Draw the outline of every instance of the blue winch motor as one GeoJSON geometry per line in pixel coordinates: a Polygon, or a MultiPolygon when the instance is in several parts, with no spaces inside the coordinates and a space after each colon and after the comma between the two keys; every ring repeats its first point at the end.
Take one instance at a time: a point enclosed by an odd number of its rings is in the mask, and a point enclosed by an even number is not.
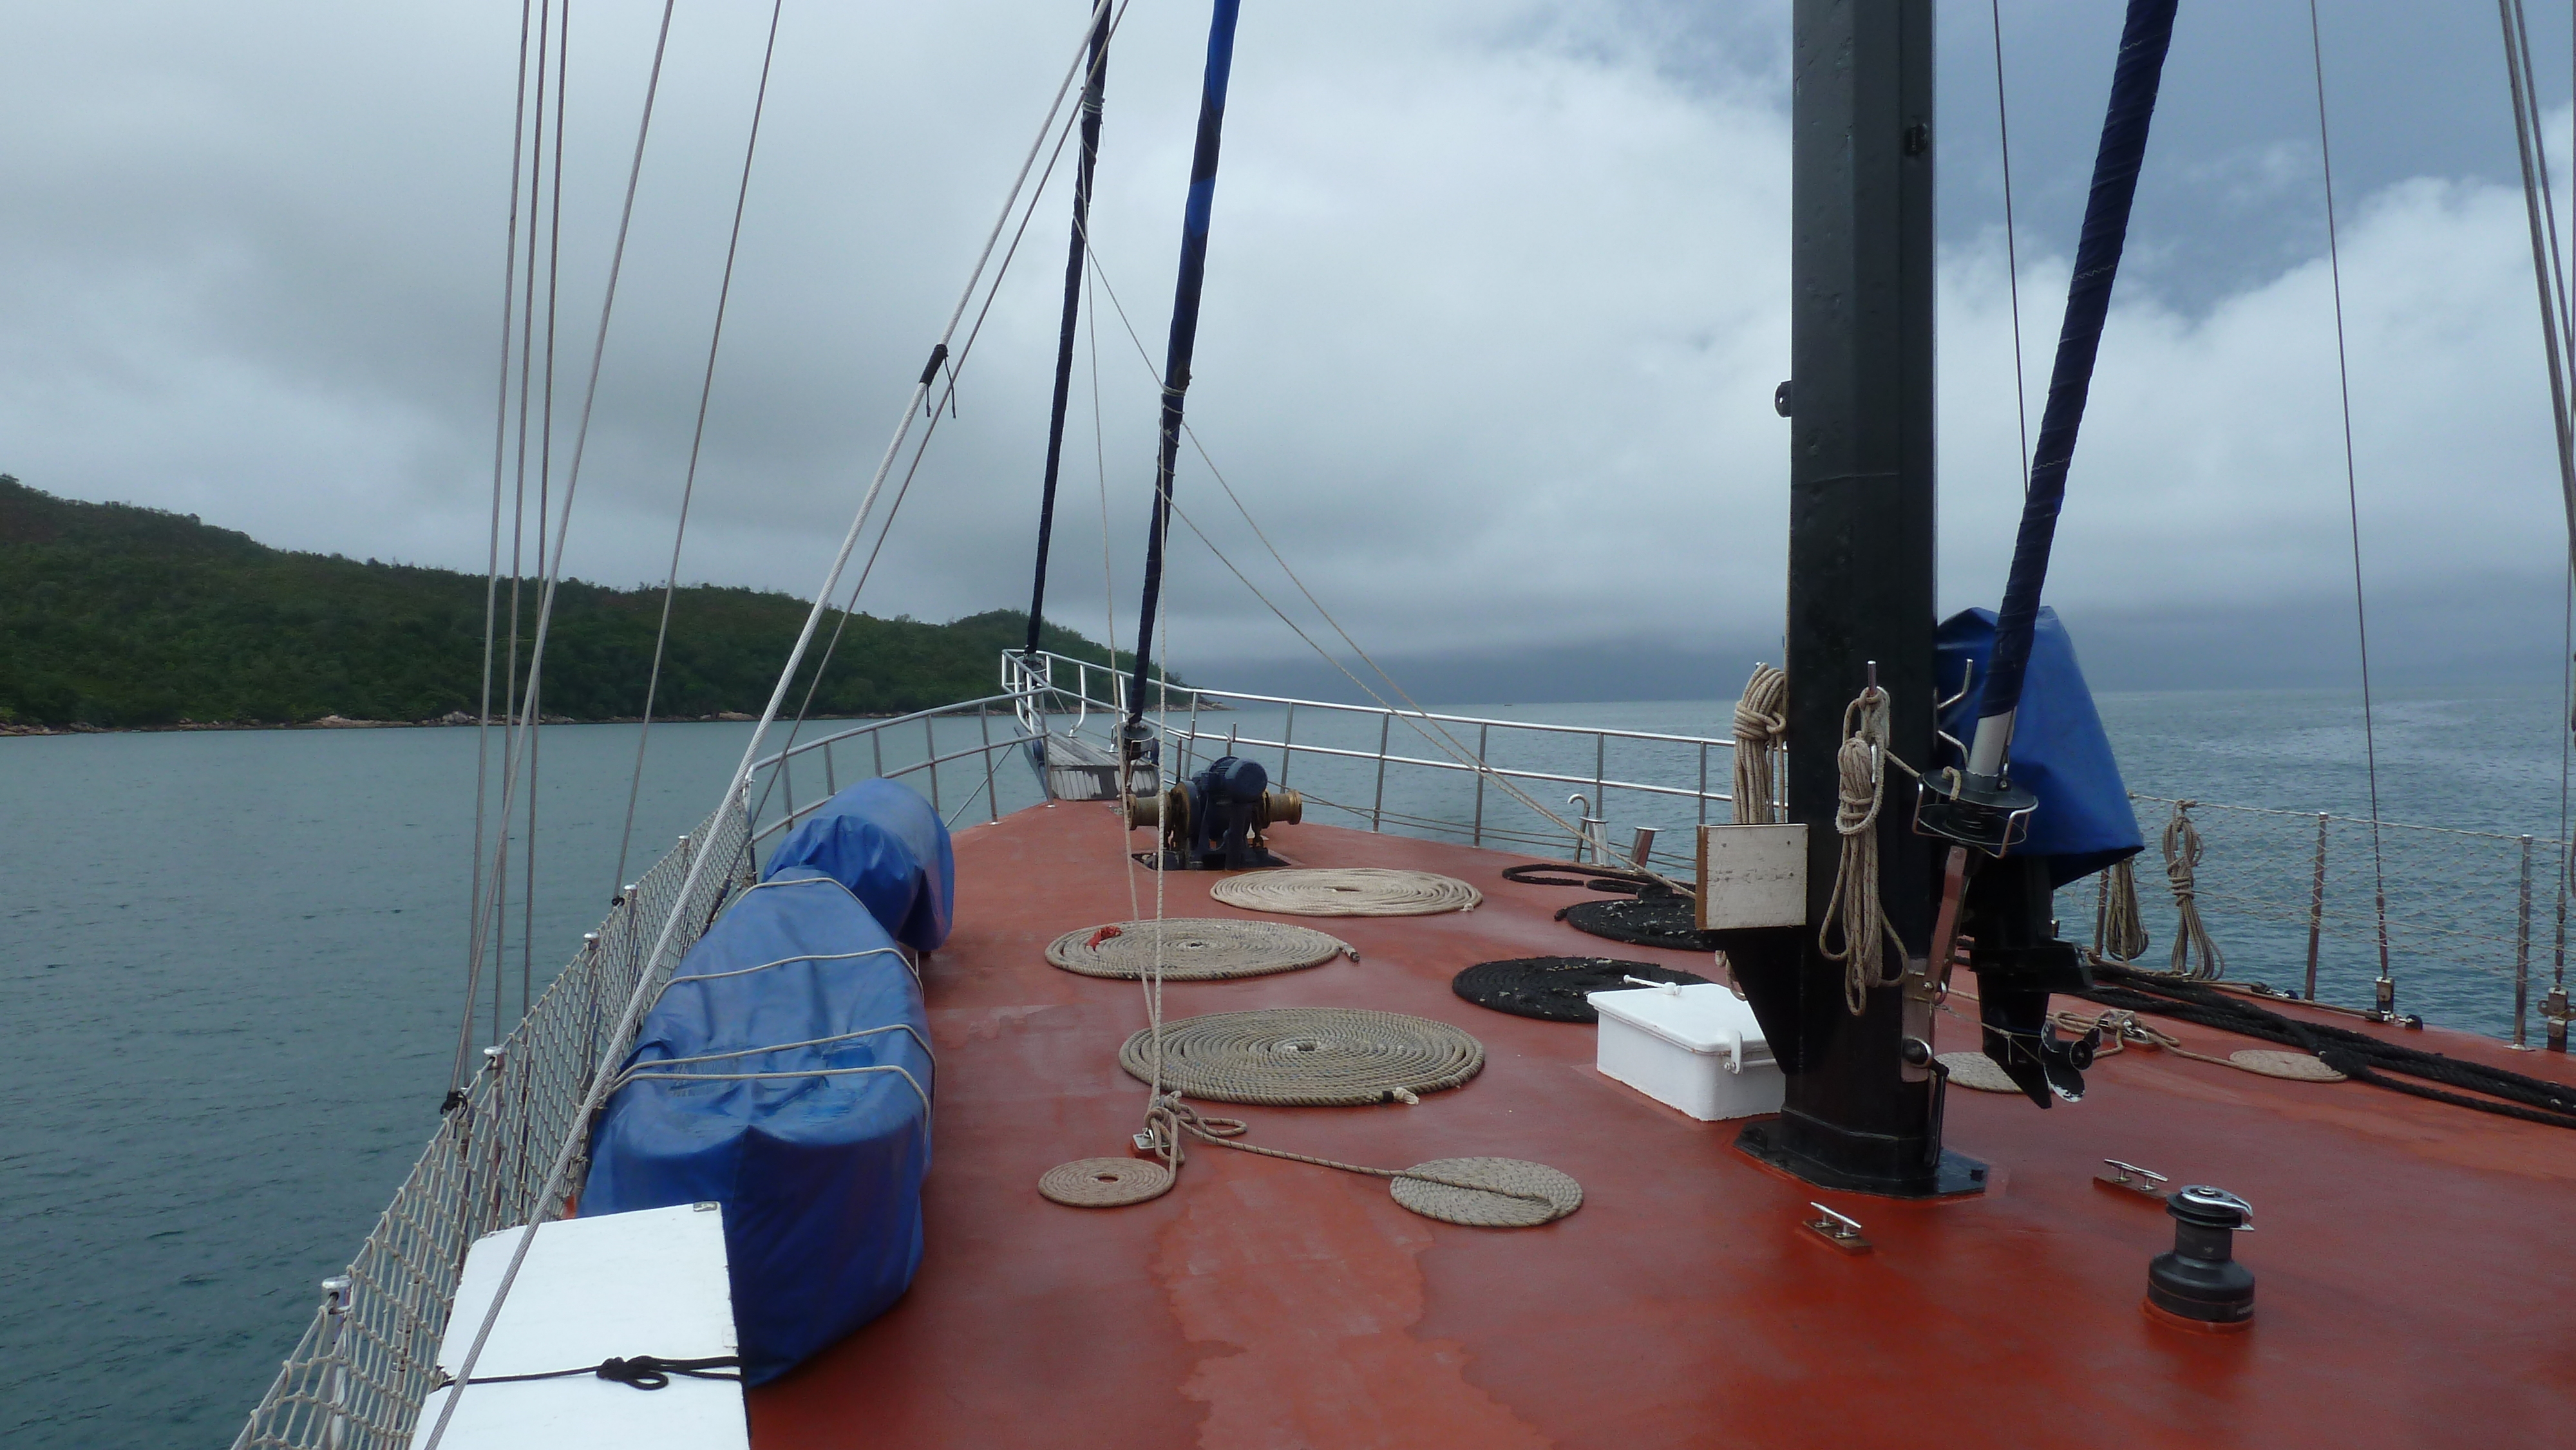
{"type": "Polygon", "coordinates": [[[1264,806],[1268,783],[1266,770],[1257,762],[1228,755],[1218,759],[1187,781],[1190,864],[1205,869],[1242,869],[1267,862],[1255,839],[1266,820],[1264,806]]]}

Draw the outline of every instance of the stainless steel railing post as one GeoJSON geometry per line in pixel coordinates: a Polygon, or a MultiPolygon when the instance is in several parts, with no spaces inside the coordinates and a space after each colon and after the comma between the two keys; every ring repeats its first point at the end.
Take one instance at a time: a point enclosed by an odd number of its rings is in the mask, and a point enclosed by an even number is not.
{"type": "Polygon", "coordinates": [[[1281,766],[1279,784],[1283,790],[1287,788],[1291,755],[1293,748],[1293,732],[1296,706],[1292,703],[1286,707],[1286,716],[1283,730],[1281,766]]]}
{"type": "Polygon", "coordinates": [[[2514,1024],[2512,1047],[2527,1051],[2526,1033],[2531,937],[2531,903],[2534,856],[2534,838],[2528,834],[2520,837],[2521,848],[2514,998],[2514,1024]]]}
{"type": "Polygon", "coordinates": [[[995,769],[987,706],[979,704],[978,709],[979,726],[982,734],[983,752],[987,775],[985,790],[990,821],[998,822],[998,803],[995,785],[995,769]]]}
{"type": "Polygon", "coordinates": [[[925,715],[923,722],[925,733],[925,755],[930,782],[930,798],[935,813],[941,811],[939,785],[936,770],[938,754],[935,738],[934,718],[925,715]]]}
{"type": "Polygon", "coordinates": [[[2305,984],[2305,999],[2316,1001],[2321,938],[2322,916],[2325,887],[2328,816],[2321,812],[2317,817],[2317,837],[2309,918],[2305,984]]]}
{"type": "Polygon", "coordinates": [[[1392,712],[1381,714],[1381,734],[1378,746],[1375,792],[1371,820],[1371,831],[1378,831],[1382,822],[1384,785],[1386,771],[1388,742],[1391,726],[1392,712]]]}
{"type": "Polygon", "coordinates": [[[1483,806],[1484,801],[1489,727],[1479,725],[1476,763],[1474,813],[1470,845],[1481,846],[1483,806]]]}

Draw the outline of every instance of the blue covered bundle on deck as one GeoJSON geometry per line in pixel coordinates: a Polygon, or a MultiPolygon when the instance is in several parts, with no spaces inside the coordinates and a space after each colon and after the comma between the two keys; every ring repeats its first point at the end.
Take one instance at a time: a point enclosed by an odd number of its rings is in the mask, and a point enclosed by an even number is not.
{"type": "MultiPolygon", "coordinates": [[[[2117,765],[2068,635],[2052,608],[2038,609],[2032,648],[2011,740],[2008,777],[2039,799],[2025,838],[2013,855],[2047,857],[2052,889],[2110,866],[2142,850],[2143,841],[2117,765]]],[[[1975,607],[1942,622],[1936,636],[1936,678],[1940,691],[1960,697],[1940,714],[1940,729],[1959,741],[1973,740],[1983,679],[1994,640],[1996,613],[1975,607]]],[[[1944,745],[1937,765],[1961,766],[1957,752],[1944,745]]]]}
{"type": "Polygon", "coordinates": [[[739,897],[681,962],[641,1025],[636,1046],[594,1132],[582,1213],[601,1214],[706,1201],[723,1203],[735,1318],[748,1383],[765,1383],[881,1313],[906,1291],[924,1252],[919,1189],[930,1162],[934,1067],[920,982],[896,942],[927,951],[947,936],[954,864],[946,829],[914,791],[875,779],[845,790],[783,841],[758,884],[739,897]]]}

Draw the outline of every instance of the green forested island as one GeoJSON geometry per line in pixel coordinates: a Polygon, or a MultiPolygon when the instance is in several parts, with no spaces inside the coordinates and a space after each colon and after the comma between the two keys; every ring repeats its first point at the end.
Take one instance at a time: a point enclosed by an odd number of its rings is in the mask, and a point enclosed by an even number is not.
{"type": "MultiPolygon", "coordinates": [[[[59,499],[0,473],[0,727],[146,728],[201,724],[291,724],[324,719],[430,722],[479,708],[486,581],[476,574],[269,548],[240,533],[162,510],[59,499]]],[[[995,693],[999,653],[1025,641],[1025,614],[999,610],[939,624],[852,614],[814,700],[815,715],[851,715],[919,709],[995,693]]],[[[809,606],[785,594],[697,584],[677,591],[655,717],[695,718],[761,709],[809,606]]],[[[662,599],[659,586],[618,589],[568,580],[559,585],[543,681],[542,713],[582,721],[640,716],[662,599]]],[[[1042,642],[1056,652],[1106,662],[1110,652],[1073,632],[1050,626],[1042,642]]],[[[522,664],[534,625],[536,580],[522,581],[522,664]]],[[[508,580],[502,580],[502,642],[506,649],[508,580]]]]}

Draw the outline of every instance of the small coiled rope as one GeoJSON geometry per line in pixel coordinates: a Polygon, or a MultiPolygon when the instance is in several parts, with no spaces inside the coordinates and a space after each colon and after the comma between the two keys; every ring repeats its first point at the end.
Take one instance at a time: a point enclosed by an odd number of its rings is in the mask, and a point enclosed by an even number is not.
{"type": "Polygon", "coordinates": [[[1377,868],[1273,869],[1229,878],[1210,887],[1211,898],[1242,909],[1306,916],[1404,916],[1434,914],[1470,909],[1481,903],[1481,893],[1469,883],[1435,873],[1377,868]]]}
{"type": "Polygon", "coordinates": [[[2178,923],[2171,953],[2171,972],[2188,980],[2208,981],[2222,977],[2225,969],[2223,958],[2203,923],[2196,900],[2196,869],[2204,850],[2202,840],[2187,812],[2197,801],[2178,801],[2160,839],[2166,872],[2177,905],[2178,923]]]}
{"type": "Polygon", "coordinates": [[[1834,888],[1818,938],[1820,954],[1845,964],[1845,1003],[1853,1016],[1864,1014],[1868,990],[1894,984],[1898,978],[1885,972],[1886,949],[1892,946],[1901,965],[1904,945],[1886,919],[1881,893],[1876,823],[1882,804],[1889,735],[1889,696],[1873,684],[1851,702],[1843,717],[1843,739],[1838,751],[1839,798],[1835,824],[1842,846],[1834,888]]]}
{"type": "Polygon", "coordinates": [[[1775,787],[1786,725],[1787,677],[1782,670],[1757,662],[1733,713],[1734,820],[1738,824],[1772,824],[1778,821],[1775,787]]]}
{"type": "Polygon", "coordinates": [[[1357,961],[1357,949],[1327,933],[1285,923],[1236,919],[1167,918],[1161,922],[1138,920],[1070,931],[1049,944],[1045,954],[1050,964],[1083,976],[1141,980],[1157,969],[1163,981],[1201,981],[1257,976],[1318,966],[1344,954],[1357,961]]]}

